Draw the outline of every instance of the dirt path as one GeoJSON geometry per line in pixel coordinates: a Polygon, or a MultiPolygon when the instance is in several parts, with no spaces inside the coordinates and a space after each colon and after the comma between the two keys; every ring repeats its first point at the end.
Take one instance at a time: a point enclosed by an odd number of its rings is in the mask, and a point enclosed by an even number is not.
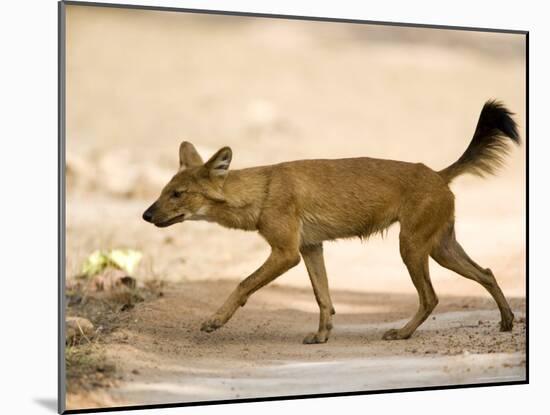
{"type": "MultiPolygon", "coordinates": [[[[237,281],[214,281],[172,284],[166,287],[164,297],[138,304],[133,310],[121,314],[115,330],[106,339],[107,358],[115,362],[121,380],[109,391],[108,398],[117,404],[128,405],[351,391],[405,387],[521,380],[525,377],[525,345],[524,300],[510,299],[517,318],[513,333],[498,332],[499,313],[490,299],[470,297],[443,297],[435,313],[410,340],[389,342],[381,340],[382,333],[389,328],[400,326],[416,309],[416,296],[395,294],[369,294],[335,290],[333,296],[336,309],[335,328],[328,343],[321,345],[301,345],[302,337],[317,326],[317,306],[310,290],[273,285],[265,288],[252,297],[225,327],[209,335],[199,331],[200,323],[212,313],[234,286],[237,281]]],[[[96,404],[100,404],[102,399],[96,396],[96,404]]]]}
{"type": "Polygon", "coordinates": [[[438,356],[414,357],[374,357],[366,359],[357,359],[303,362],[289,361],[251,365],[241,361],[227,362],[211,360],[213,364],[220,363],[220,367],[208,369],[182,365],[172,365],[166,370],[158,370],[156,376],[143,380],[138,377],[131,383],[124,383],[114,394],[126,402],[137,404],[143,403],[158,404],[176,402],[190,402],[314,394],[339,393],[401,388],[484,383],[525,380],[524,356],[520,353],[513,354],[438,356]]]}

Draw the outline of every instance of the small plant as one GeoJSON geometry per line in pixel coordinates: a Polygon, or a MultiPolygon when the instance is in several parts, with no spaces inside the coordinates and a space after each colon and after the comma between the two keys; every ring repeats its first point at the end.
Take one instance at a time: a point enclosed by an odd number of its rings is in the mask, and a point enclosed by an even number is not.
{"type": "Polygon", "coordinates": [[[84,389],[89,390],[96,387],[110,387],[112,384],[112,374],[116,371],[116,367],[113,363],[108,361],[102,348],[96,341],[91,342],[78,345],[68,345],[65,349],[65,358],[67,385],[69,392],[79,389],[84,389]]]}

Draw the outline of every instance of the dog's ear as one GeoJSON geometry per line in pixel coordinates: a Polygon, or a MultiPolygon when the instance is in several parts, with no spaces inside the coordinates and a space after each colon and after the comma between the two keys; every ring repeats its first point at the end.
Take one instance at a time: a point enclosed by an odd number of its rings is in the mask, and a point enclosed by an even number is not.
{"type": "Polygon", "coordinates": [[[204,167],[210,178],[215,179],[224,179],[227,175],[228,171],[232,158],[232,149],[228,147],[224,147],[219,150],[205,163],[204,167]]]}
{"type": "Polygon", "coordinates": [[[201,166],[204,163],[201,157],[198,153],[194,146],[190,142],[184,141],[180,145],[179,151],[179,155],[180,171],[191,167],[201,166]]]}
{"type": "Polygon", "coordinates": [[[207,179],[203,184],[205,194],[207,198],[219,202],[225,202],[225,197],[223,189],[225,181],[232,158],[232,150],[228,147],[223,147],[214,154],[204,165],[201,169],[201,176],[207,179]]]}

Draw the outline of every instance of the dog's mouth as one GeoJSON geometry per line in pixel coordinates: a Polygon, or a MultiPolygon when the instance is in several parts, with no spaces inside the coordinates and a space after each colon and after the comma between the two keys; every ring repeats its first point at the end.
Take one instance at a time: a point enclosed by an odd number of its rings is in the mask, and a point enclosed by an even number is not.
{"type": "Polygon", "coordinates": [[[167,227],[176,223],[182,222],[185,219],[186,213],[179,215],[170,219],[166,221],[155,223],[155,226],[160,228],[167,227]]]}

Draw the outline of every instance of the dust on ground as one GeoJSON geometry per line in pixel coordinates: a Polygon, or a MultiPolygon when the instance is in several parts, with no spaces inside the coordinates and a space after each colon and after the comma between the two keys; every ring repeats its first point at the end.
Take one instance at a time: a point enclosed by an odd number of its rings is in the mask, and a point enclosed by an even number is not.
{"type": "Polygon", "coordinates": [[[493,270],[517,317],[513,333],[498,332],[498,309],[482,287],[430,262],[430,273],[441,304],[409,341],[381,341],[384,330],[402,325],[417,309],[417,295],[399,255],[397,224],[381,237],[326,243],[325,258],[336,311],[335,327],[327,345],[301,345],[302,338],[317,327],[318,310],[302,263],[254,295],[226,326],[210,335],[199,331],[200,323],[216,310],[237,283],[262,264],[270,249],[257,234],[225,229],[210,223],[186,223],[160,230],[141,220],[141,215],[177,169],[177,149],[183,138],[194,143],[205,159],[225,144],[233,148],[232,169],[306,158],[332,158],[366,156],[420,162],[438,170],[457,160],[471,138],[482,105],[487,98],[500,98],[516,115],[521,136],[525,139],[525,52],[523,36],[514,35],[246,18],[239,21],[229,17],[68,6],[67,49],[67,134],[66,273],[70,286],[85,257],[97,249],[128,248],[141,250],[145,256],[134,276],[139,282],[163,281],[162,297],[150,286],[140,293],[144,299],[124,308],[124,301],[95,294],[83,302],[69,301],[68,314],[89,318],[100,331],[91,343],[77,344],[70,357],[85,370],[85,376],[70,377],[67,403],[70,408],[159,403],[466,383],[481,383],[525,379],[525,157],[525,146],[514,148],[498,175],[485,180],[462,176],[451,185],[456,197],[456,228],[458,240],[476,262],[493,270]]]}
{"type": "Polygon", "coordinates": [[[328,344],[304,345],[300,342],[307,333],[316,329],[318,315],[311,290],[272,285],[260,291],[221,330],[208,334],[200,331],[199,327],[236,285],[237,281],[206,281],[169,284],[163,288],[163,295],[137,304],[130,311],[118,311],[100,340],[105,354],[102,365],[116,364],[116,372],[107,375],[100,369],[100,383],[91,388],[77,385],[69,390],[68,406],[87,404],[91,407],[104,404],[128,405],[326,393],[454,384],[488,383],[496,381],[516,381],[525,379],[525,302],[514,297],[509,301],[517,317],[513,332],[499,332],[499,314],[491,300],[478,297],[442,297],[436,311],[409,340],[388,342],[381,339],[384,330],[402,326],[418,306],[416,296],[406,294],[372,294],[335,290],[333,296],[337,311],[334,330],[328,344]],[[101,395],[110,397],[108,402],[100,400],[101,395]]]}

